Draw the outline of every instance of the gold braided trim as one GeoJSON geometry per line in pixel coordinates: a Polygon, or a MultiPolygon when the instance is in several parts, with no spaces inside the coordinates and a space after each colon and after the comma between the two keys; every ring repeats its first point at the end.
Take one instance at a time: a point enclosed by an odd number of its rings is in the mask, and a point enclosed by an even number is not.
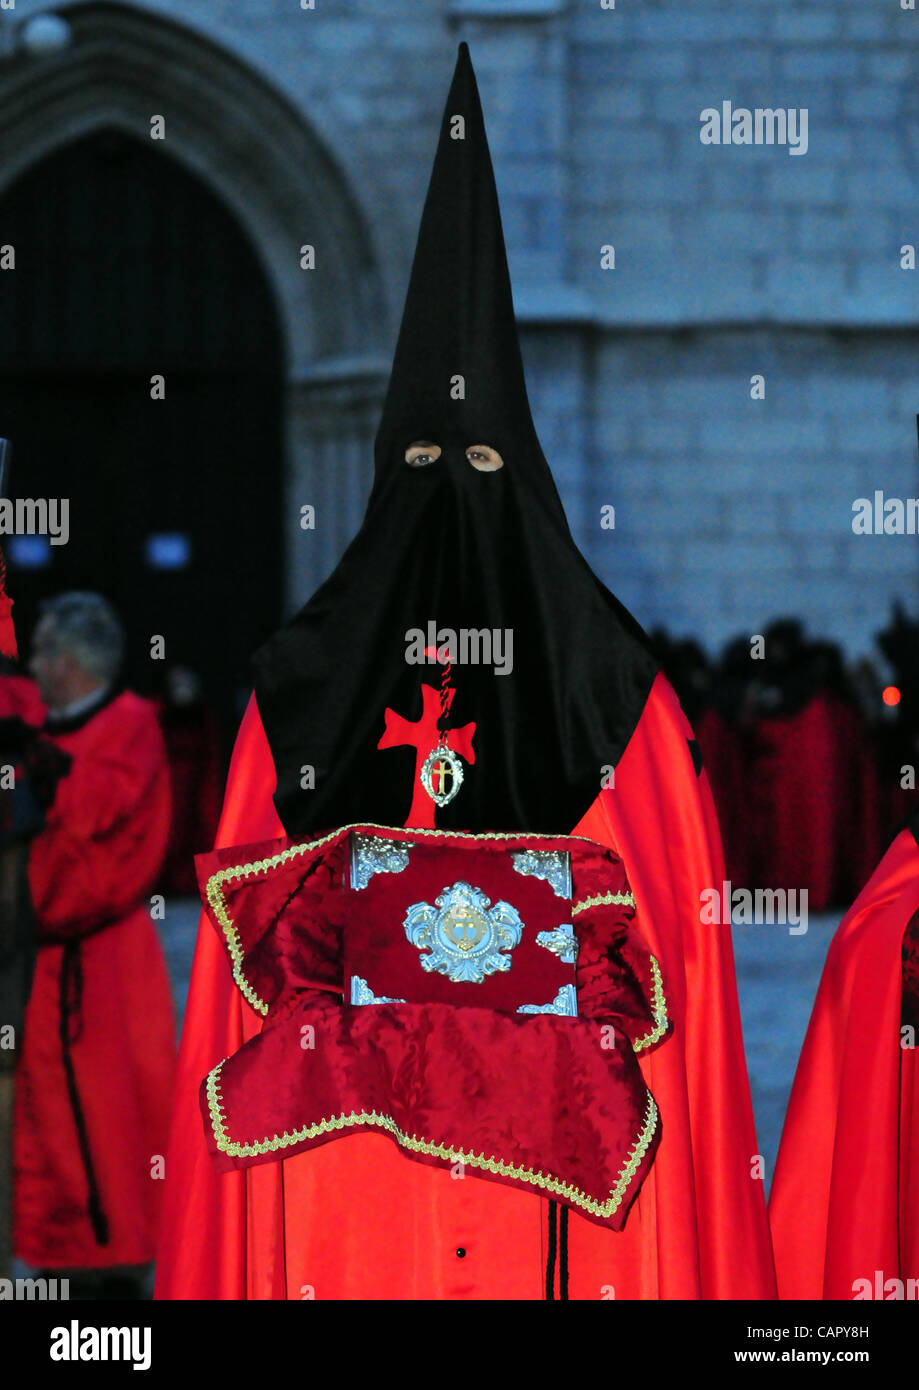
{"type": "Polygon", "coordinates": [[[650,963],[652,978],[652,1011],[656,1025],[645,1036],[633,1042],[633,1051],[637,1053],[657,1042],[666,1032],[669,1026],[669,1021],[661,971],[657,959],[651,954],[650,963]]]}
{"type": "Polygon", "coordinates": [[[206,1091],[213,1133],[218,1150],[232,1157],[251,1157],[280,1150],[322,1135],[358,1126],[374,1126],[388,1132],[403,1148],[511,1178],[565,1198],[573,1204],[593,1215],[607,1218],[616,1212],[634,1178],[653,1139],[659,1121],[659,1112],[651,1093],[646,1090],[646,1106],[642,1126],[608,1198],[602,1202],[558,1177],[481,1154],[475,1154],[441,1143],[434,1143],[402,1131],[392,1117],[374,1112],[353,1112],[322,1120],[290,1133],[245,1143],[230,1140],[227,1132],[220,1088],[221,1061],[207,1076],[206,1091]]]}
{"type": "Polygon", "coordinates": [[[267,1015],[269,1006],[257,993],[243,972],[244,952],[236,929],[227,909],[223,888],[223,884],[275,869],[295,858],[306,854],[355,829],[367,829],[402,832],[409,830],[411,835],[476,841],[522,839],[530,840],[575,841],[579,843],[594,844],[588,837],[514,832],[484,832],[480,834],[408,827],[393,827],[361,822],[342,827],[315,840],[291,846],[270,857],[243,864],[227,866],[213,874],[207,881],[206,898],[225,937],[230,957],[233,979],[246,1000],[260,1015],[267,1015]]]}
{"type": "Polygon", "coordinates": [[[636,904],[633,894],[629,893],[611,893],[601,894],[579,900],[572,906],[571,912],[573,916],[585,910],[602,905],[628,905],[634,908],[636,904]]]}

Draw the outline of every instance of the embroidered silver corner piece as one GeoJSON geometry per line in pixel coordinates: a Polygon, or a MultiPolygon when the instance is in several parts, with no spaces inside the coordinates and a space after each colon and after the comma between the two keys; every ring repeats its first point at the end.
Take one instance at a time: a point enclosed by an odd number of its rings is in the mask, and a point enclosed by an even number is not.
{"type": "Polygon", "coordinates": [[[547,881],[557,896],[568,899],[572,897],[570,855],[567,851],[552,851],[524,850],[510,852],[514,869],[522,875],[533,876],[547,881]]]}
{"type": "Polygon", "coordinates": [[[561,987],[556,997],[549,1005],[525,1005],[518,1007],[517,1012],[528,1014],[548,1014],[571,1017],[577,1017],[577,993],[574,985],[569,984],[561,987]]]}
{"type": "Polygon", "coordinates": [[[351,976],[351,996],[350,1001],[352,1005],[361,1005],[405,1003],[405,999],[382,996],[375,996],[369,986],[366,980],[356,975],[351,976]]]}
{"type": "Polygon", "coordinates": [[[536,937],[537,944],[547,949],[559,957],[560,961],[566,964],[575,964],[579,948],[579,944],[571,924],[563,923],[552,931],[540,931],[536,937]]]}
{"type": "Polygon", "coordinates": [[[502,900],[490,907],[491,900],[484,892],[463,881],[458,881],[435,897],[435,906],[422,902],[413,904],[408,910],[404,923],[407,938],[420,951],[430,952],[419,957],[423,970],[444,974],[453,982],[482,983],[487,975],[511,969],[511,957],[501,953],[512,950],[520,942],[524,924],[512,905],[502,900]]]}
{"type": "Polygon", "coordinates": [[[389,840],[378,837],[352,833],[351,838],[351,887],[356,890],[363,890],[375,873],[399,873],[408,866],[410,847],[408,843],[389,840]]]}

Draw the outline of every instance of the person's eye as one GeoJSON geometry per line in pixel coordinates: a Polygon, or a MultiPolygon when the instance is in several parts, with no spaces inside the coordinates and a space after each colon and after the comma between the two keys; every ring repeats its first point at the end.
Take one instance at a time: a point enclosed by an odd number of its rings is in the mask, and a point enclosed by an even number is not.
{"type": "Polygon", "coordinates": [[[405,460],[408,465],[414,467],[422,467],[427,466],[434,462],[440,457],[441,451],[440,446],[429,444],[417,444],[409,446],[405,454],[405,460]]]}
{"type": "Polygon", "coordinates": [[[498,451],[488,445],[477,445],[469,447],[466,451],[466,456],[469,462],[479,471],[494,471],[503,467],[503,459],[498,451]]]}

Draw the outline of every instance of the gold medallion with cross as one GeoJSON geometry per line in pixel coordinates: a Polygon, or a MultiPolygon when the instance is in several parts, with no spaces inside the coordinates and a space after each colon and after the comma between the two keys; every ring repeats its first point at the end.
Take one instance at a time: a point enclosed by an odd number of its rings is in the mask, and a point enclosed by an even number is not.
{"type": "Polygon", "coordinates": [[[421,769],[420,780],[428,796],[439,806],[445,806],[456,796],[463,782],[463,767],[459,758],[442,739],[428,755],[421,769]]]}

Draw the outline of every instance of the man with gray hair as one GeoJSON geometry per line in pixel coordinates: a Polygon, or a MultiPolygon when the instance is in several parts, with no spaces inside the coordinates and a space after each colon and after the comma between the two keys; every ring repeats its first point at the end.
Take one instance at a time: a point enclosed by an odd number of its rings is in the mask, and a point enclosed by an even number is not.
{"type": "Polygon", "coordinates": [[[49,725],[54,726],[85,713],[102,703],[111,690],[120,672],[124,651],[124,635],[121,623],[112,606],[100,595],[89,592],[70,592],[46,601],[40,607],[40,619],[33,638],[30,668],[39,685],[49,712],[49,725]]]}
{"type": "Polygon", "coordinates": [[[155,1250],[162,1158],[167,1136],[175,1054],[175,1025],[163,952],[151,920],[149,899],[168,841],[171,806],[168,766],[154,706],[118,684],[125,646],[122,624],[110,603],[99,594],[77,592],[60,595],[43,604],[33,640],[30,667],[48,711],[45,731],[73,760],[30,852],[29,879],[40,945],[21,1046],[14,1134],[14,1252],[46,1273],[69,1276],[72,1296],[136,1296],[155,1250]]]}

